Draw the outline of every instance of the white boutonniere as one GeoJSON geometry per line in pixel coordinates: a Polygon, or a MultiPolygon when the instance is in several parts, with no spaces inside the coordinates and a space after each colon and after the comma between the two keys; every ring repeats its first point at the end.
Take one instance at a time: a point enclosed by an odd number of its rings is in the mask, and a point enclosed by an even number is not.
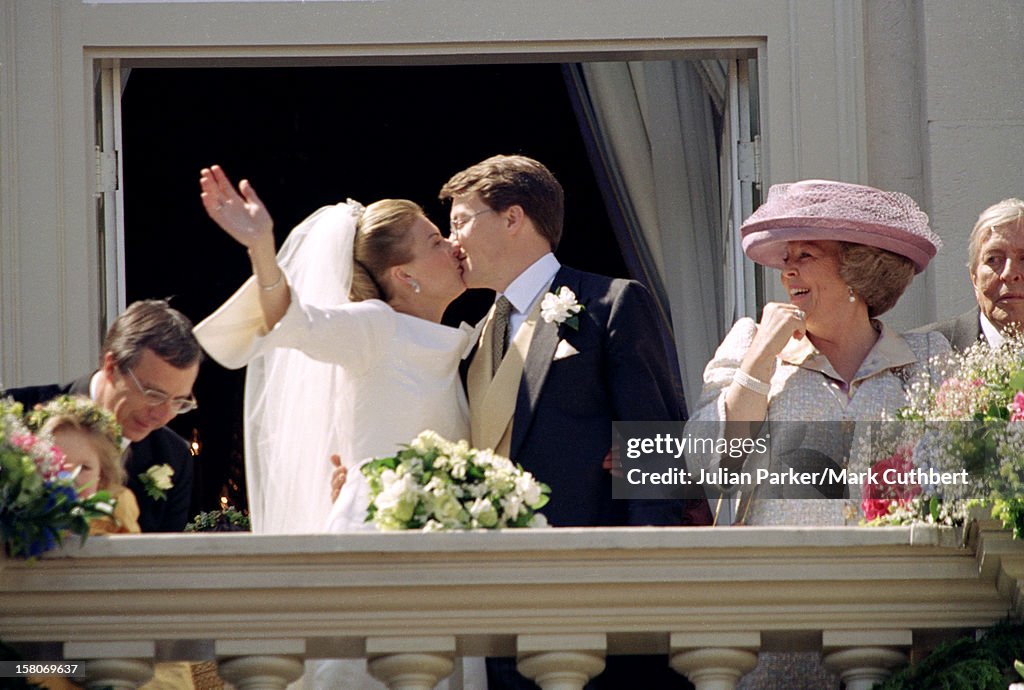
{"type": "Polygon", "coordinates": [[[175,471],[167,464],[153,465],[145,472],[138,475],[138,477],[148,495],[155,500],[162,500],[166,499],[166,491],[174,487],[171,478],[175,471]]]}
{"type": "Polygon", "coordinates": [[[579,316],[585,309],[583,305],[579,304],[573,291],[563,286],[556,291],[551,291],[544,296],[541,305],[541,317],[548,323],[565,324],[575,330],[579,330],[579,316]]]}

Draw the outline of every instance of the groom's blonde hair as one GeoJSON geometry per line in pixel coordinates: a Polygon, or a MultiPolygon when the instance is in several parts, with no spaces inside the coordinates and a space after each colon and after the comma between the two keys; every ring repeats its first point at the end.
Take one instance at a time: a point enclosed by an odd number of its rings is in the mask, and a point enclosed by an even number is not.
{"type": "Polygon", "coordinates": [[[409,229],[418,218],[425,215],[421,207],[414,202],[402,199],[385,199],[369,204],[357,223],[353,252],[353,275],[350,299],[355,302],[374,298],[386,301],[392,296],[390,281],[385,277],[388,268],[411,261],[413,257],[412,244],[409,229]]]}

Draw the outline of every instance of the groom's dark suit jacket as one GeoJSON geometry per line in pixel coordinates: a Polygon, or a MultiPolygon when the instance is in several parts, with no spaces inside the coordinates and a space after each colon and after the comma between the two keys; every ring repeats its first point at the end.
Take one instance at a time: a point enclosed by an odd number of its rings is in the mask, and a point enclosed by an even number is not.
{"type": "Polygon", "coordinates": [[[612,421],[668,421],[684,419],[660,335],[652,297],[640,283],[587,273],[563,266],[552,281],[552,291],[566,285],[584,307],[578,329],[539,320],[525,361],[514,414],[509,456],[551,487],[551,501],[542,511],[554,526],[596,526],[710,524],[711,516],[705,502],[611,500],[611,475],[601,464],[612,443],[612,421]],[[563,339],[578,353],[556,359],[556,350],[563,339]]]}
{"type": "Polygon", "coordinates": [[[955,351],[962,351],[974,344],[982,335],[980,323],[980,309],[976,308],[948,320],[936,322],[914,329],[909,332],[914,333],[938,332],[945,336],[955,351]]]}
{"type": "MultiPolygon", "coordinates": [[[[142,532],[182,532],[189,519],[193,479],[192,458],[186,441],[166,426],[153,431],[142,440],[130,443],[126,458],[127,486],[134,493],[140,508],[139,524],[142,532]],[[167,463],[174,471],[172,479],[173,487],[166,492],[166,499],[156,501],[147,494],[138,477],[150,467],[167,463]]],[[[38,403],[43,403],[61,394],[77,394],[89,397],[89,386],[93,373],[67,384],[35,386],[9,389],[0,394],[12,397],[28,410],[38,403]]]]}
{"type": "MultiPolygon", "coordinates": [[[[553,279],[551,291],[567,285],[584,307],[578,329],[538,320],[524,365],[513,420],[510,457],[551,487],[551,502],[541,510],[554,526],[691,525],[711,524],[711,514],[706,501],[633,501],[612,499],[610,472],[601,465],[612,444],[612,421],[671,421],[684,419],[680,402],[676,396],[652,298],[640,283],[582,272],[563,266],[553,279]],[[570,344],[578,353],[554,359],[561,340],[570,344]]],[[[685,679],[670,669],[666,657],[613,657],[608,657],[606,671],[588,683],[587,689],[617,689],[631,687],[679,689],[689,687],[685,679]]],[[[536,688],[534,684],[516,673],[513,660],[488,660],[488,677],[492,690],[536,688]]]]}

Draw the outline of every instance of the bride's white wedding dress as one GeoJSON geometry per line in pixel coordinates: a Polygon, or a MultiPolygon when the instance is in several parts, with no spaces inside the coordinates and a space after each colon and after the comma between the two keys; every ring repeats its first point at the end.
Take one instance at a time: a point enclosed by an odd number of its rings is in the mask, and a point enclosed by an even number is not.
{"type": "MultiPolygon", "coordinates": [[[[452,439],[468,438],[468,406],[458,374],[458,363],[474,341],[472,329],[448,327],[397,312],[381,300],[348,302],[353,224],[351,208],[341,204],[318,211],[294,230],[278,256],[292,290],[292,302],[285,316],[267,333],[259,303],[259,287],[251,277],[225,304],[196,327],[195,334],[207,353],[229,369],[248,365],[246,384],[246,473],[254,533],[314,533],[366,529],[367,485],[357,466],[369,458],[391,455],[426,428],[452,439]],[[331,466],[327,458],[337,452],[350,473],[335,506],[329,502],[331,466]]],[[[307,687],[367,689],[385,687],[367,675],[364,660],[316,661],[307,668],[307,687]]]]}

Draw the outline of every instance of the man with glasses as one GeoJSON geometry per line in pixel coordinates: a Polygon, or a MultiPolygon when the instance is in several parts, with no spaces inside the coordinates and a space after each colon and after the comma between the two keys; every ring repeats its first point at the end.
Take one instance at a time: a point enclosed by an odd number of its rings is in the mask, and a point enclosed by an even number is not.
{"type": "Polygon", "coordinates": [[[190,411],[198,406],[192,392],[203,353],[192,333],[192,322],[162,299],[133,302],[112,324],[103,343],[99,369],[68,384],[36,386],[6,390],[1,394],[13,397],[28,409],[61,394],[84,394],[116,416],[128,445],[125,461],[129,487],[138,499],[140,511],[139,524],[142,532],[181,532],[188,522],[193,480],[192,459],[187,442],[165,425],[176,416],[190,411]],[[152,466],[168,465],[173,471],[171,486],[160,500],[151,497],[140,479],[152,466]]]}
{"type": "MultiPolygon", "coordinates": [[[[710,524],[711,516],[705,500],[675,501],[612,500],[612,475],[603,463],[612,446],[612,421],[675,421],[684,418],[658,328],[652,298],[639,283],[586,273],[561,265],[554,255],[562,233],[564,202],[562,186],[543,164],[522,156],[494,156],[457,174],[441,189],[440,198],[451,201],[450,224],[459,250],[465,285],[494,289],[499,295],[484,324],[480,339],[466,370],[466,386],[470,407],[472,445],[508,456],[551,487],[551,502],[542,510],[553,526],[681,525],[710,524]],[[543,317],[545,295],[572,290],[562,296],[564,309],[549,320],[543,317]]],[[[638,685],[651,689],[691,687],[670,668],[663,656],[608,656],[605,671],[587,685],[588,690],[611,690],[638,685]]],[[[537,687],[517,673],[514,659],[488,659],[488,682],[491,690],[523,690],[537,687]]]]}

